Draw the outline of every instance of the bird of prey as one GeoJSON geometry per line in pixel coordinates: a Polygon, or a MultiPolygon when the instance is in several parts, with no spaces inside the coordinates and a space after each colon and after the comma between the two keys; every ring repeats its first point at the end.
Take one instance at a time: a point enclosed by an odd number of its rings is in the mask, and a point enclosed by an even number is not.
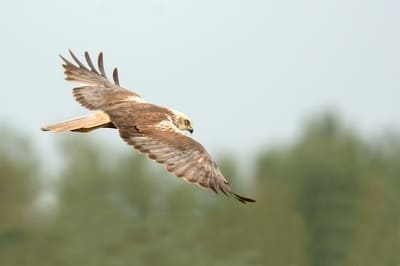
{"type": "Polygon", "coordinates": [[[120,86],[117,67],[113,72],[113,82],[107,78],[104,68],[102,52],[98,56],[97,69],[93,63],[88,52],[84,53],[87,65],[85,65],[69,50],[74,63],[61,56],[66,80],[79,83],[81,87],[73,88],[73,96],[82,106],[94,112],[84,116],[75,118],[59,123],[42,127],[42,131],[63,132],[67,131],[80,132],[88,132],[100,128],[116,128],[119,132],[120,137],[128,144],[151,159],[165,166],[166,170],[187,181],[212,190],[217,194],[221,192],[226,195],[231,196],[243,203],[256,201],[250,198],[241,196],[232,191],[229,183],[224,177],[207,151],[202,145],[184,133],[185,130],[193,133],[192,123],[187,115],[169,108],[163,107],[147,102],[138,94],[120,86]]]}

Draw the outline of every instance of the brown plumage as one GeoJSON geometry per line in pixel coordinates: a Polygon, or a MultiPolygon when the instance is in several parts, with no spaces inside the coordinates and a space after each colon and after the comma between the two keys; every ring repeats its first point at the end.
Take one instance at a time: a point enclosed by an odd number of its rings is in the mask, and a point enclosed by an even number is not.
{"type": "Polygon", "coordinates": [[[63,66],[66,80],[78,82],[83,86],[73,89],[73,95],[80,104],[90,110],[97,111],[86,116],[76,118],[52,125],[41,127],[45,131],[62,132],[66,131],[87,132],[100,128],[117,128],[122,139],[149,158],[164,165],[166,170],[187,181],[212,190],[216,193],[222,192],[226,195],[230,195],[243,203],[256,201],[252,199],[241,196],[232,191],[228,181],[224,177],[211,157],[202,145],[185,134],[182,130],[193,131],[190,119],[182,113],[146,102],[137,94],[120,87],[118,73],[116,67],[113,72],[113,83],[105,75],[102,52],[98,57],[98,68],[95,67],[88,53],[85,51],[86,66],[78,60],[73,53],[69,51],[75,64],[60,56],[64,62],[63,66]]]}

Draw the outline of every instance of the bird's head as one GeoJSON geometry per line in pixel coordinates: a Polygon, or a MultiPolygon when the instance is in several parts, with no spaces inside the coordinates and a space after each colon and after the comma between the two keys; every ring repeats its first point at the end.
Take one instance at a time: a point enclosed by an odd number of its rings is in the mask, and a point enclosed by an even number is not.
{"type": "Polygon", "coordinates": [[[176,126],[181,130],[186,130],[190,132],[191,133],[193,133],[193,128],[192,123],[188,116],[187,115],[177,111],[174,111],[175,117],[174,121],[176,126]]]}

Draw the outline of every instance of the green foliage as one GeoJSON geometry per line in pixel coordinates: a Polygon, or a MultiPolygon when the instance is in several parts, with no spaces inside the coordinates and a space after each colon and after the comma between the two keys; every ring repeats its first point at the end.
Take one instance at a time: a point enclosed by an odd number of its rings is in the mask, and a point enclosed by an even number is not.
{"type": "Polygon", "coordinates": [[[29,230],[30,225],[28,220],[30,216],[28,206],[33,199],[36,188],[35,181],[37,182],[38,167],[37,158],[35,158],[33,150],[26,138],[12,129],[0,128],[0,229],[0,265],[11,265],[15,257],[19,256],[21,245],[26,239],[25,231],[29,230]]]}
{"type": "Polygon", "coordinates": [[[328,113],[307,122],[301,137],[291,145],[274,147],[257,156],[254,175],[247,179],[241,178],[239,161],[227,155],[218,161],[221,168],[237,191],[256,198],[258,203],[243,205],[222,195],[217,196],[212,193],[187,184],[165,172],[163,168],[131,150],[121,152],[102,146],[88,134],[78,134],[62,141],[59,145],[63,160],[62,167],[44,177],[40,167],[41,158],[37,157],[27,137],[16,135],[15,130],[0,129],[0,265],[97,265],[283,265],[399,265],[400,183],[400,134],[394,133],[367,143],[332,114],[328,113]],[[42,180],[57,181],[51,189],[57,200],[53,205],[37,207],[37,199],[43,196],[42,180]]]}
{"type": "Polygon", "coordinates": [[[259,160],[259,177],[270,170],[269,179],[280,180],[289,186],[296,197],[296,208],[302,216],[304,222],[306,238],[305,244],[308,260],[308,265],[393,265],[400,263],[395,251],[399,247],[400,235],[396,232],[399,222],[399,186],[395,186],[400,175],[399,162],[399,157],[385,156],[383,154],[398,154],[398,145],[388,146],[380,153],[381,146],[373,146],[363,143],[358,136],[344,126],[335,115],[328,113],[321,117],[311,120],[306,126],[302,136],[294,145],[289,148],[267,152],[259,160]],[[382,253],[374,253],[382,248],[382,253]],[[370,239],[365,241],[368,234],[370,239]],[[388,262],[384,263],[387,258],[388,262]]]}

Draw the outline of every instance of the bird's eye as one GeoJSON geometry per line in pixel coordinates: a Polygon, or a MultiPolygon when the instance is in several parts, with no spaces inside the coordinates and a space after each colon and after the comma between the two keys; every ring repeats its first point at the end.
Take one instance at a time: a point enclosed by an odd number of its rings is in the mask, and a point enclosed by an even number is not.
{"type": "Polygon", "coordinates": [[[188,125],[186,126],[190,125],[190,121],[186,119],[184,123],[186,124],[184,125],[188,125]]]}

